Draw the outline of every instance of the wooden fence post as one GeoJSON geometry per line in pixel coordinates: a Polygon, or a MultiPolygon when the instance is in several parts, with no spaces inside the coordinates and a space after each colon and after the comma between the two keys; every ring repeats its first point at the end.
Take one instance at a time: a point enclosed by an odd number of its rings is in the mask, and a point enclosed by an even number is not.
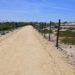
{"type": "Polygon", "coordinates": [[[61,20],[59,18],[59,21],[57,33],[56,45],[56,46],[58,50],[59,42],[59,37],[60,25],[61,20]]]}
{"type": "Polygon", "coordinates": [[[49,42],[51,39],[51,22],[50,20],[49,31],[49,42]]]}
{"type": "Polygon", "coordinates": [[[46,37],[45,34],[45,29],[46,23],[44,23],[44,37],[46,37]]]}
{"type": "Polygon", "coordinates": [[[44,29],[43,24],[42,22],[42,32],[41,30],[43,36],[43,27],[44,29]]]}

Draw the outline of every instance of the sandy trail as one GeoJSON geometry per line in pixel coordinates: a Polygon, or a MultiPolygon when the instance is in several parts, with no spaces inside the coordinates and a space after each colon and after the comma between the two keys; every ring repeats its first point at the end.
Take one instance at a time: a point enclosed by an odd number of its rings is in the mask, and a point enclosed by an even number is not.
{"type": "Polygon", "coordinates": [[[42,39],[42,38],[35,29],[32,28],[34,27],[28,26],[26,27],[25,27],[21,29],[16,32],[15,33],[15,34],[9,37],[0,43],[0,75],[75,75],[75,69],[65,61],[65,58],[62,58],[62,54],[58,51],[51,45],[49,45],[49,44],[46,40],[42,39]]]}

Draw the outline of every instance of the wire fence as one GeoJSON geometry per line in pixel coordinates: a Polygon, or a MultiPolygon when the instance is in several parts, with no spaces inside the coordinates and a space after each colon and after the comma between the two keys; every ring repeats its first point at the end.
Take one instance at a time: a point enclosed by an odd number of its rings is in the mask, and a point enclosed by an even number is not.
{"type": "Polygon", "coordinates": [[[54,46],[58,47],[56,48],[62,51],[66,54],[68,55],[71,60],[73,59],[74,64],[75,62],[75,23],[71,23],[63,22],[59,19],[59,21],[58,22],[54,22],[50,21],[50,23],[46,23],[42,22],[44,23],[40,23],[37,25],[35,25],[35,27],[44,37],[45,38],[54,44],[54,46]]]}

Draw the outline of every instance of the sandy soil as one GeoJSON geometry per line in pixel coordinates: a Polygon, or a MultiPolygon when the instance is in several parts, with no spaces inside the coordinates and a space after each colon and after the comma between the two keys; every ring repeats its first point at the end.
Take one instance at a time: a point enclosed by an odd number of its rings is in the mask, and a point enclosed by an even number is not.
{"type": "Polygon", "coordinates": [[[63,57],[62,53],[57,50],[53,45],[44,39],[43,38],[33,27],[29,26],[28,26],[26,27],[25,27],[21,29],[16,32],[11,36],[10,36],[3,41],[1,41],[0,46],[0,75],[75,75],[75,70],[71,65],[67,63],[66,59],[63,57]]]}
{"type": "MultiPolygon", "coordinates": [[[[60,46],[59,50],[63,52],[66,56],[67,59],[68,57],[67,61],[68,59],[68,62],[74,66],[75,66],[75,45],[67,45],[63,43],[59,42],[59,48],[60,46]]],[[[51,41],[49,41],[53,43],[52,44],[56,45],[56,36],[53,34],[51,34],[51,41]]],[[[46,34],[47,41],[49,38],[49,34],[46,34]]]]}

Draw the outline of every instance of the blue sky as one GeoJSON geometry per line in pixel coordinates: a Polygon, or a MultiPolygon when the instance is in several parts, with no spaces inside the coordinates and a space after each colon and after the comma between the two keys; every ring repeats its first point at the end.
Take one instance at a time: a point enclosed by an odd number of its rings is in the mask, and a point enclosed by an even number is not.
{"type": "Polygon", "coordinates": [[[0,21],[50,21],[50,20],[54,21],[58,21],[58,19],[61,19],[63,21],[75,21],[75,0],[0,0],[0,21]]]}

